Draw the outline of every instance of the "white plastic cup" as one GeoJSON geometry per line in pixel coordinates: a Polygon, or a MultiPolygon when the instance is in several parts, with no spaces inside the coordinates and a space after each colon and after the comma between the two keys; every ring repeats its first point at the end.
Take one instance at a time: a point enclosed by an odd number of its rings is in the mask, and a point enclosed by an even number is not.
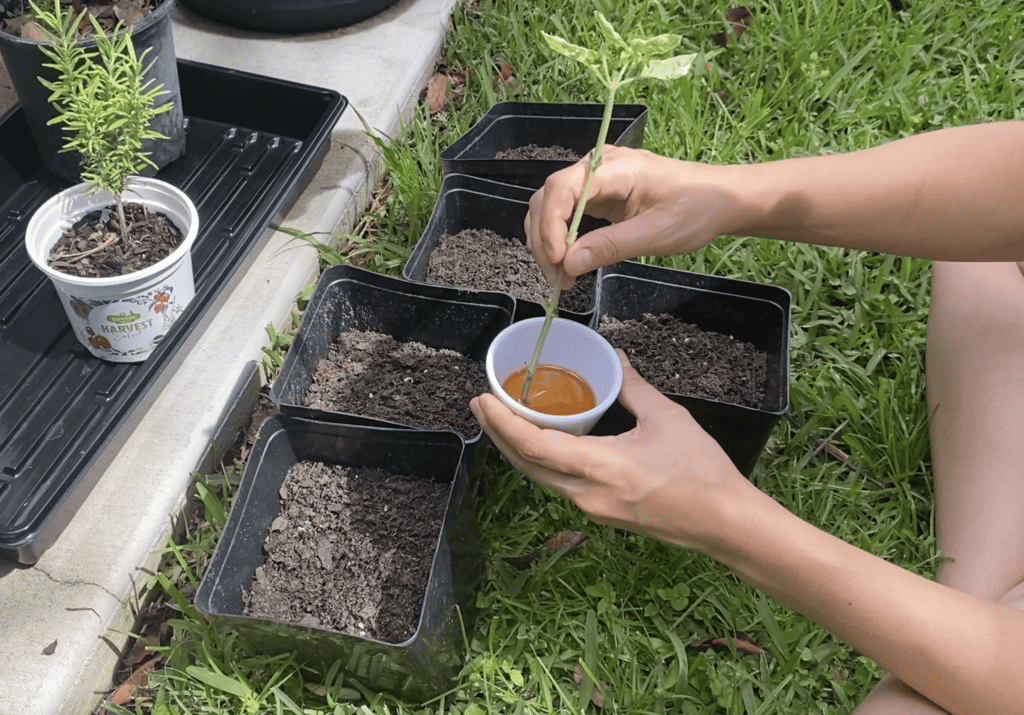
{"type": "Polygon", "coordinates": [[[503,390],[502,384],[511,374],[529,365],[545,318],[532,318],[515,323],[501,331],[492,342],[486,355],[485,370],[491,391],[510,409],[540,427],[555,429],[575,435],[587,434],[618,397],[623,379],[621,362],[610,343],[597,332],[580,323],[560,318],[554,318],[540,358],[540,364],[556,364],[577,373],[589,383],[594,392],[597,403],[594,408],[575,415],[551,415],[539,412],[524,406],[503,390]]]}
{"type": "Polygon", "coordinates": [[[191,250],[198,232],[198,214],[193,203],[184,192],[161,180],[136,177],[130,181],[126,196],[129,202],[145,203],[150,210],[164,214],[186,235],[182,244],[164,260],[147,268],[127,275],[102,278],[85,278],[66,274],[48,267],[50,250],[68,228],[89,212],[114,205],[113,197],[106,191],[90,193],[91,187],[86,182],[66,189],[43,204],[31,217],[26,232],[26,248],[33,263],[51,279],[77,338],[95,357],[114,362],[142,362],[151,354],[195,295],[191,250]]]}

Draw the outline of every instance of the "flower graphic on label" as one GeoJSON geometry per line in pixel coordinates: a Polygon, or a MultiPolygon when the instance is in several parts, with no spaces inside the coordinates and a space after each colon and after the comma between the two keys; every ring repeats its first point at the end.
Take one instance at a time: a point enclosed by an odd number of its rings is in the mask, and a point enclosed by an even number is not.
{"type": "Polygon", "coordinates": [[[151,307],[152,311],[159,313],[163,312],[171,299],[169,288],[167,291],[155,293],[153,297],[154,302],[151,307]]]}
{"type": "Polygon", "coordinates": [[[96,335],[91,327],[86,327],[86,331],[90,337],[89,338],[89,342],[92,347],[98,349],[109,349],[112,347],[110,342],[105,336],[96,335]]]}
{"type": "Polygon", "coordinates": [[[79,298],[72,297],[70,300],[70,304],[76,315],[87,321],[90,312],[94,306],[79,298]]]}

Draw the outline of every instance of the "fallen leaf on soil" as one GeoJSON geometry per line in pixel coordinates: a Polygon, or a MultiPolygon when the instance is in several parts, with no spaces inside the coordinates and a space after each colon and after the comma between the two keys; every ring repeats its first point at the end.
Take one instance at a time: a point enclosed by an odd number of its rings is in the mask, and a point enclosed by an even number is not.
{"type": "Polygon", "coordinates": [[[766,653],[763,649],[755,643],[753,639],[747,634],[741,631],[736,631],[731,634],[723,637],[711,638],[701,640],[691,643],[688,647],[692,649],[698,649],[729,650],[732,646],[744,653],[754,655],[760,655],[766,653]]]}
{"type": "Polygon", "coordinates": [[[53,655],[56,650],[57,645],[59,641],[55,639],[54,641],[45,647],[42,651],[42,655],[47,655],[45,656],[53,655]]]}
{"type": "Polygon", "coordinates": [[[131,674],[115,691],[108,699],[111,703],[118,705],[125,705],[133,699],[136,686],[142,688],[148,686],[148,676],[162,658],[161,654],[156,654],[138,666],[131,674]]]}
{"type": "MultiPolygon", "coordinates": [[[[739,39],[749,27],[753,18],[752,13],[745,7],[739,6],[730,9],[725,14],[725,19],[730,22],[733,33],[736,39],[739,39]]],[[[729,37],[728,32],[723,30],[715,35],[714,39],[716,43],[723,47],[727,45],[729,41],[729,37]]]]}
{"type": "MultiPolygon", "coordinates": [[[[602,682],[596,684],[590,698],[592,703],[597,707],[601,708],[605,707],[606,701],[602,692],[610,692],[607,685],[602,682]]],[[[585,672],[581,664],[577,663],[574,672],[574,681],[578,687],[582,685],[585,676],[585,672]]]]}
{"type": "Polygon", "coordinates": [[[426,93],[426,99],[430,116],[445,110],[448,105],[460,97],[463,84],[465,80],[463,74],[456,72],[437,72],[429,80],[426,93]]]}
{"type": "Polygon", "coordinates": [[[495,66],[497,73],[495,80],[495,88],[500,91],[503,86],[510,87],[514,87],[516,83],[516,79],[512,65],[504,61],[496,61],[495,66]]]}
{"type": "Polygon", "coordinates": [[[35,21],[30,21],[25,23],[21,29],[21,36],[23,39],[41,42],[47,42],[47,38],[35,21]]]}
{"type": "Polygon", "coordinates": [[[564,549],[567,551],[573,551],[582,547],[587,542],[587,537],[583,532],[573,531],[561,531],[545,543],[545,548],[551,553],[564,549]]]}

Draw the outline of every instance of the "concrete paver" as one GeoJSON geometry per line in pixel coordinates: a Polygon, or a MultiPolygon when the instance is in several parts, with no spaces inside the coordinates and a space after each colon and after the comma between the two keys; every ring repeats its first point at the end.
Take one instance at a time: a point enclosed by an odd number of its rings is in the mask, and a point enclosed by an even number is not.
{"type": "MultiPolygon", "coordinates": [[[[275,233],[135,429],[124,437],[123,446],[65,532],[36,565],[26,568],[0,562],[0,715],[82,715],[91,712],[108,682],[132,621],[135,595],[159,560],[155,552],[164,546],[174,520],[180,513],[192,475],[240,416],[228,414],[233,406],[251,404],[260,383],[253,364],[261,359],[268,323],[285,326],[296,294],[316,277],[317,257],[313,248],[275,233]]],[[[179,57],[338,90],[378,129],[392,136],[411,111],[441,51],[455,0],[403,0],[374,19],[332,32],[289,35],[241,31],[208,20],[179,5],[174,12],[175,45],[179,57]]],[[[349,227],[365,204],[380,172],[377,154],[350,108],[335,127],[326,161],[283,223],[314,233],[349,227]]],[[[16,102],[5,76],[0,76],[0,110],[16,102]]]]}

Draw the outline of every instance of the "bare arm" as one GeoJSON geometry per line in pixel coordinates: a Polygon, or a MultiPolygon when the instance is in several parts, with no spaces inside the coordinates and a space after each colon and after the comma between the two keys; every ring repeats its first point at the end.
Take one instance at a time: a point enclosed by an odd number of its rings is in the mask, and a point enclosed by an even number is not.
{"type": "Polygon", "coordinates": [[[538,428],[515,415],[490,394],[475,398],[470,406],[495,445],[532,479],[567,496],[595,521],[635,531],[678,546],[704,552],[734,570],[742,579],[810,618],[954,715],[1024,712],[1024,611],[1002,606],[929,581],[833,537],[793,515],[742,477],[715,441],[702,430],[685,409],[668,400],[626,365],[621,402],[638,417],[636,429],[616,437],[578,437],[538,428]]]}
{"type": "Polygon", "coordinates": [[[595,177],[588,213],[614,221],[614,225],[586,234],[566,253],[567,221],[580,194],[587,171],[583,163],[553,174],[533,199],[525,224],[530,245],[540,267],[552,280],[563,257],[569,277],[635,256],[685,253],[704,246],[719,235],[736,234],[863,249],[948,261],[1024,261],[1024,202],[1018,198],[1024,190],[1024,122],[1005,122],[940,130],[852,153],[746,165],[714,166],[670,159],[641,151],[608,146],[605,161],[595,177]]]}
{"type": "Polygon", "coordinates": [[[742,203],[732,232],[740,234],[880,251],[937,260],[1008,261],[1024,259],[1024,139],[1024,122],[1006,122],[947,129],[920,135],[858,152],[737,167],[732,182],[742,203]]]}

